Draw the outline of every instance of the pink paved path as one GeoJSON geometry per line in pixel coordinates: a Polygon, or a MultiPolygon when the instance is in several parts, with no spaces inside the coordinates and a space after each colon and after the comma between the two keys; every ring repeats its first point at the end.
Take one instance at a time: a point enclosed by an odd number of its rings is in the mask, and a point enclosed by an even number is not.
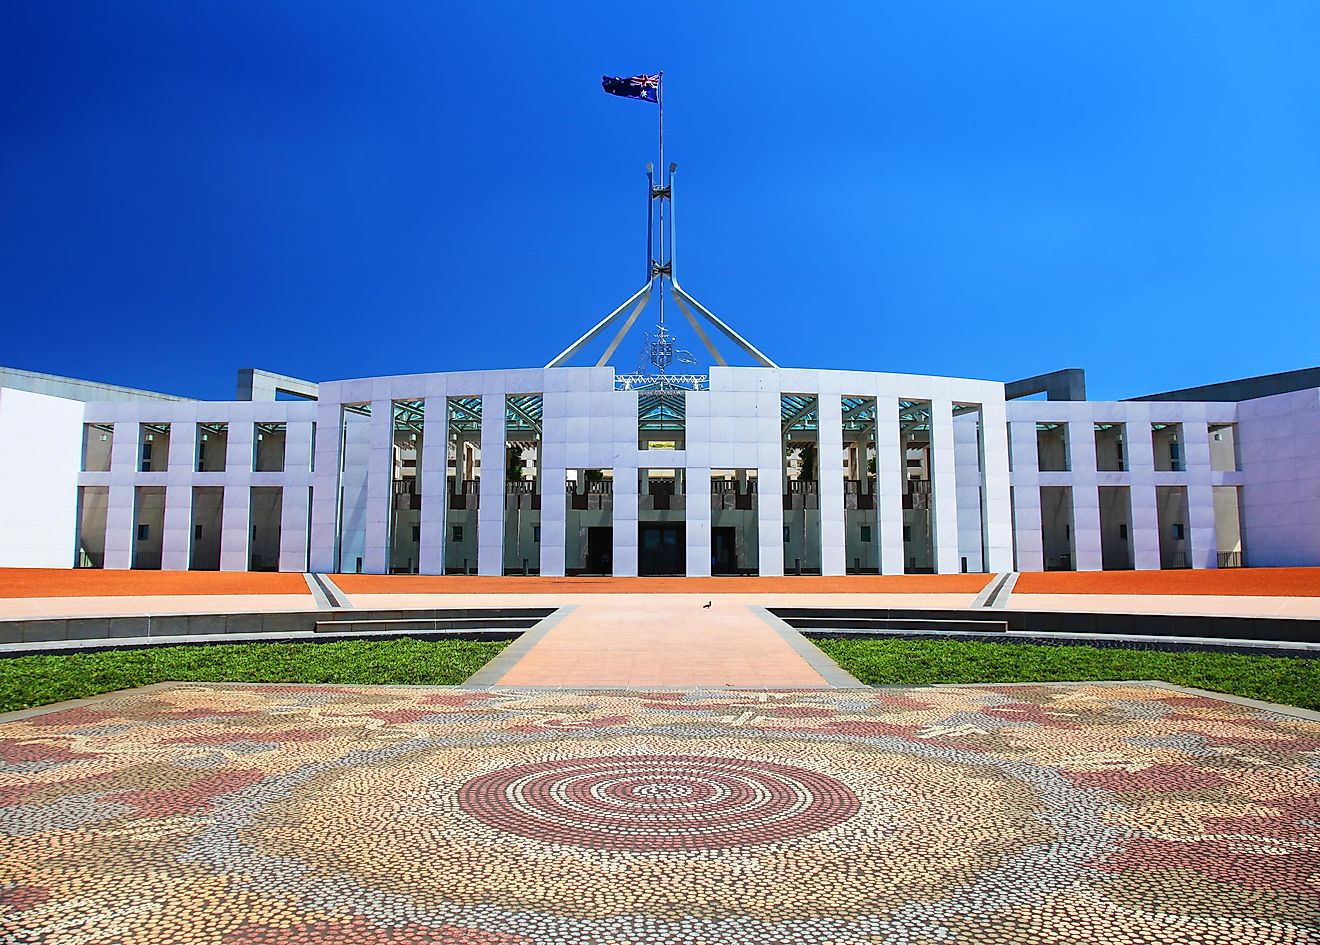
{"type": "Polygon", "coordinates": [[[604,596],[586,599],[556,625],[498,680],[497,685],[579,687],[718,686],[790,688],[824,687],[829,684],[768,624],[742,603],[716,598],[711,609],[702,609],[702,598],[646,595],[604,596]]]}

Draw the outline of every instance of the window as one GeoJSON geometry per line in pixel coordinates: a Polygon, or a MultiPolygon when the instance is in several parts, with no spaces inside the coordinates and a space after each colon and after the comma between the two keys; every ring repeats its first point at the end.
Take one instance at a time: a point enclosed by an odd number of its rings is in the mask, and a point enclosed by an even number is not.
{"type": "Polygon", "coordinates": [[[463,542],[463,526],[452,526],[452,542],[463,542]]]}
{"type": "Polygon", "coordinates": [[[860,526],[860,542],[868,543],[872,541],[871,526],[860,526]]]}
{"type": "Polygon", "coordinates": [[[540,543],[541,539],[541,527],[538,525],[533,526],[533,541],[536,543],[540,543]]]}
{"type": "Polygon", "coordinates": [[[143,442],[141,449],[141,454],[140,471],[146,472],[151,470],[152,448],[152,443],[148,442],[143,442]]]}
{"type": "Polygon", "coordinates": [[[790,540],[790,526],[783,526],[783,542],[787,544],[790,540]]]}
{"type": "Polygon", "coordinates": [[[413,525],[412,528],[412,541],[416,542],[420,542],[420,525],[413,525]]]}
{"type": "Polygon", "coordinates": [[[194,536],[195,540],[200,540],[203,538],[204,528],[204,523],[198,523],[195,525],[194,536]]]}
{"type": "Polygon", "coordinates": [[[910,542],[912,539],[912,531],[910,525],[903,525],[903,540],[906,542],[910,542]]]}
{"type": "Polygon", "coordinates": [[[1128,526],[1124,523],[1119,523],[1118,530],[1120,540],[1127,540],[1128,534],[1128,526]]]}
{"type": "Polygon", "coordinates": [[[137,530],[137,541],[146,541],[149,537],[149,524],[139,524],[137,530]]]}
{"type": "Polygon", "coordinates": [[[1184,540],[1185,536],[1185,529],[1183,523],[1173,523],[1172,527],[1173,533],[1174,540],[1184,540]]]}

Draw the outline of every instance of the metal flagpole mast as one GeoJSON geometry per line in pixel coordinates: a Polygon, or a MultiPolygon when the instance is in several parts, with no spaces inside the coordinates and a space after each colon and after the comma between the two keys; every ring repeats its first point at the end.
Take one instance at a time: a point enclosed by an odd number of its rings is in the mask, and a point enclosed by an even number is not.
{"type": "MultiPolygon", "coordinates": [[[[664,163],[663,150],[663,71],[659,71],[657,81],[658,129],[658,168],[662,191],[667,185],[667,176],[664,163]]],[[[664,200],[662,196],[659,207],[659,237],[658,244],[660,253],[664,255],[664,226],[665,222],[664,207],[664,200]]],[[[661,273],[661,282],[658,293],[659,323],[663,325],[664,313],[664,277],[661,273]]]]}

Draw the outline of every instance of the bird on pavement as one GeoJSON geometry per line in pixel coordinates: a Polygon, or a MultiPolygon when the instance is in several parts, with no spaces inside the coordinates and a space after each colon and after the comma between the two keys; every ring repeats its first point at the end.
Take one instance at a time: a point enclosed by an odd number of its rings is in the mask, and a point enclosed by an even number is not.
{"type": "Polygon", "coordinates": [[[704,605],[703,604],[703,609],[708,609],[712,607],[713,601],[708,601],[708,603],[704,605]]]}

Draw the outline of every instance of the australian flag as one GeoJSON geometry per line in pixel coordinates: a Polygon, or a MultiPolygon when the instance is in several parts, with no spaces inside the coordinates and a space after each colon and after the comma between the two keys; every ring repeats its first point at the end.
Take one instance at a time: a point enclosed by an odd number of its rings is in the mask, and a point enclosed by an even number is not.
{"type": "Polygon", "coordinates": [[[658,103],[660,75],[639,75],[631,77],[620,77],[602,76],[602,87],[607,93],[619,96],[637,99],[653,103],[658,103]]]}

